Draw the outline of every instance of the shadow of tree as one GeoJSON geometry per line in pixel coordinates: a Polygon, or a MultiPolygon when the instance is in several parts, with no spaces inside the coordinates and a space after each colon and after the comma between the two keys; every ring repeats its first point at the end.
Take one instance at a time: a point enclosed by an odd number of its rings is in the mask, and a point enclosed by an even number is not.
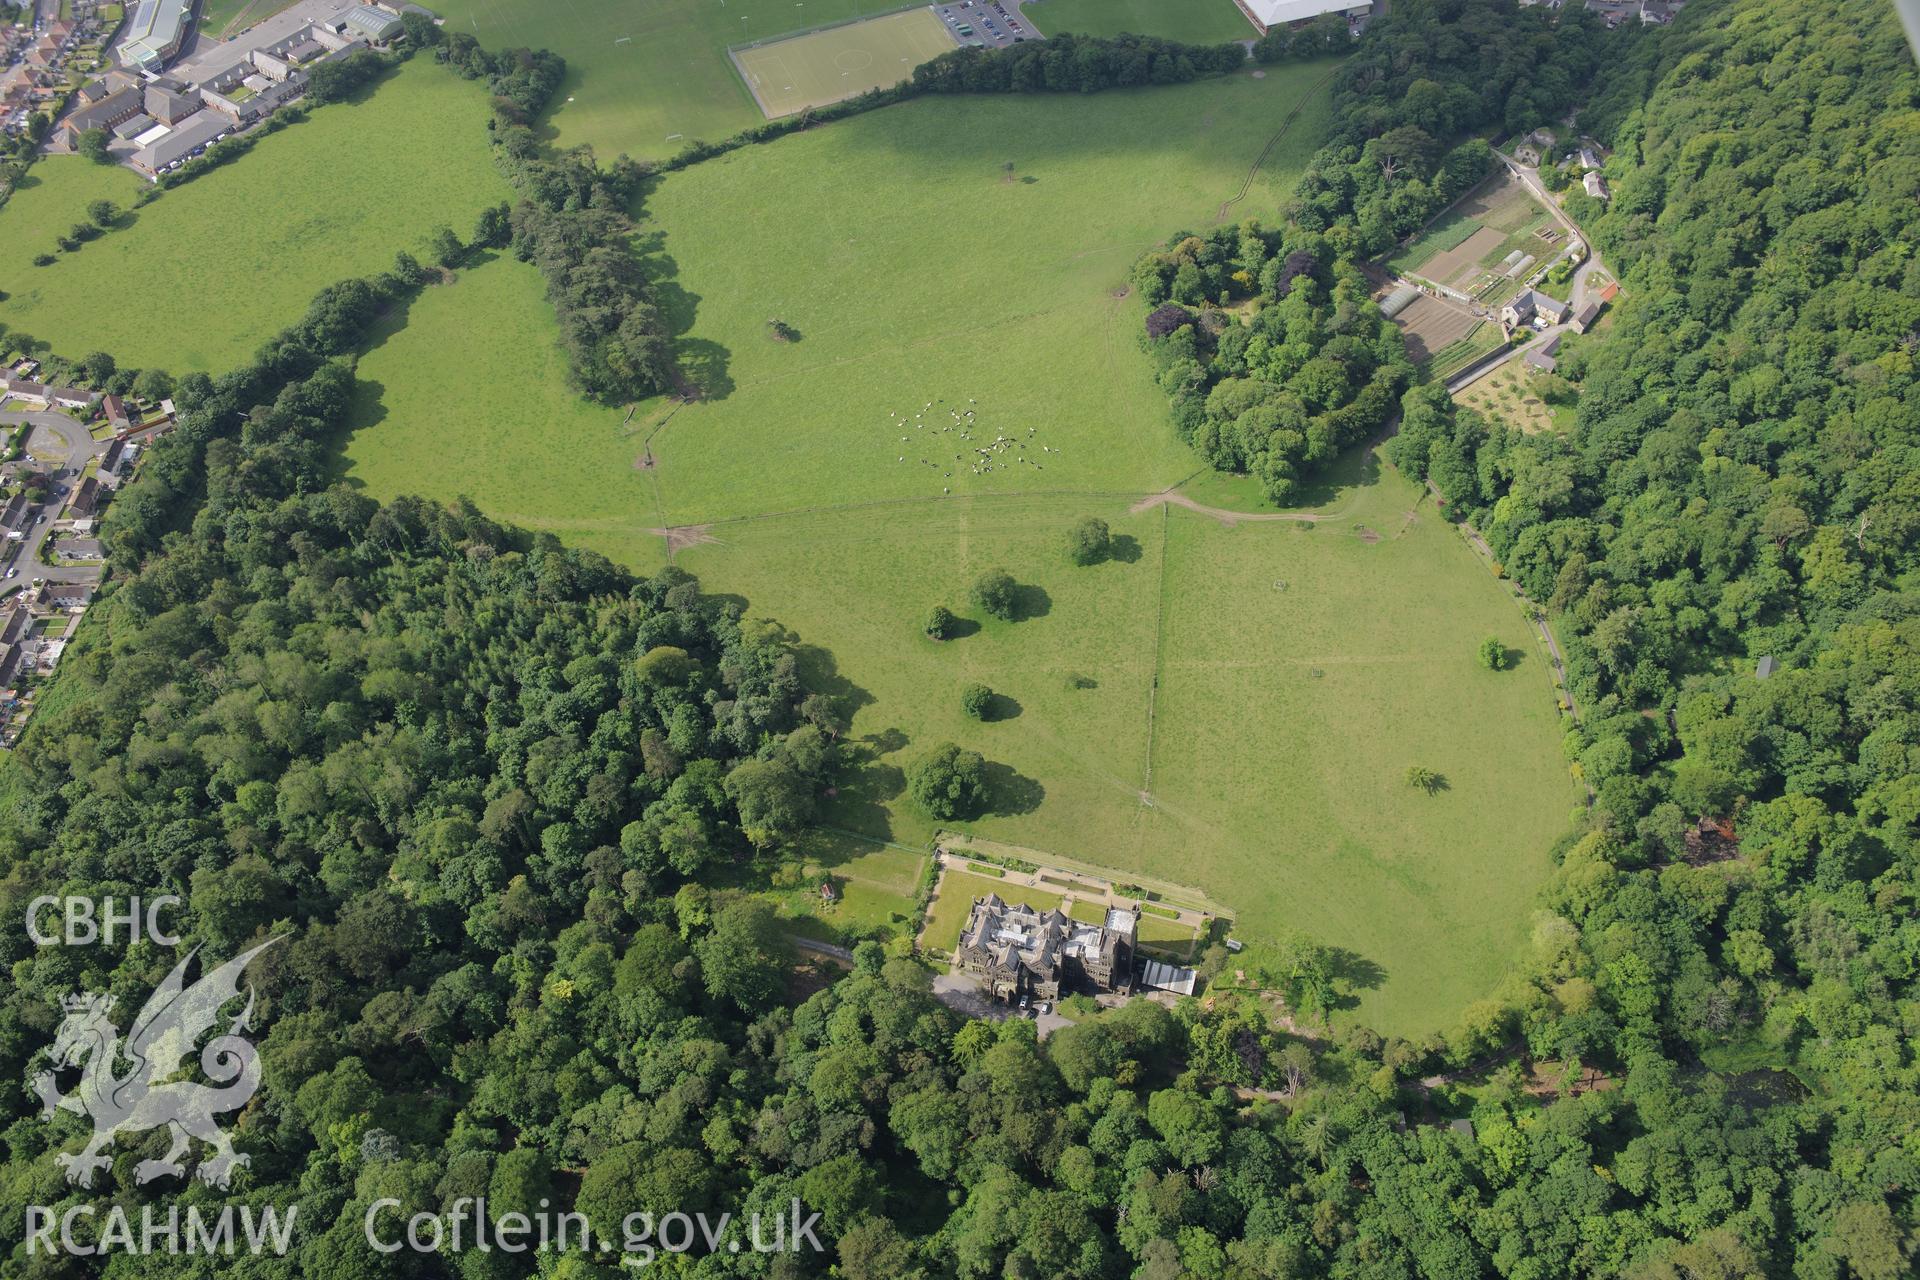
{"type": "Polygon", "coordinates": [[[985,812],[998,816],[1018,816],[1034,812],[1045,798],[1045,789],[1040,782],[1019,773],[1008,765],[990,761],[984,767],[988,796],[985,812]]]}
{"type": "Polygon", "coordinates": [[[1356,1007],[1360,1001],[1354,993],[1375,989],[1383,984],[1387,976],[1385,970],[1372,959],[1344,948],[1330,947],[1327,952],[1331,973],[1342,994],[1337,1007],[1344,1009],[1356,1007]]]}
{"type": "Polygon", "coordinates": [[[1047,616],[1051,610],[1051,597],[1045,589],[1035,584],[1017,584],[1014,589],[1011,621],[1025,621],[1047,616]]]}
{"type": "Polygon", "coordinates": [[[685,382],[696,388],[701,399],[718,400],[726,398],[736,387],[729,374],[730,350],[716,341],[690,337],[701,298],[679,284],[680,267],[666,250],[664,232],[650,229],[634,236],[632,243],[637,258],[650,283],[655,303],[673,339],[675,358],[685,382]]]}
{"type": "Polygon", "coordinates": [[[1020,702],[1008,695],[995,693],[990,700],[981,719],[986,722],[997,722],[1018,718],[1023,712],[1024,708],[1020,702]]]}
{"type": "Polygon", "coordinates": [[[1107,558],[1112,561],[1129,564],[1136,563],[1141,559],[1143,553],[1140,542],[1130,534],[1115,534],[1110,537],[1107,558]]]}
{"type": "Polygon", "coordinates": [[[818,645],[802,643],[794,648],[802,682],[808,689],[825,695],[833,700],[842,716],[850,720],[857,711],[873,703],[876,699],[869,691],[855,684],[838,671],[836,659],[830,651],[818,645]]]}
{"type": "Polygon", "coordinates": [[[947,629],[947,634],[944,639],[948,641],[964,638],[977,634],[981,629],[981,624],[974,619],[956,616],[947,629]]]}
{"type": "Polygon", "coordinates": [[[909,744],[911,739],[897,725],[856,740],[865,746],[870,747],[876,756],[891,755],[905,749],[909,744]]]}

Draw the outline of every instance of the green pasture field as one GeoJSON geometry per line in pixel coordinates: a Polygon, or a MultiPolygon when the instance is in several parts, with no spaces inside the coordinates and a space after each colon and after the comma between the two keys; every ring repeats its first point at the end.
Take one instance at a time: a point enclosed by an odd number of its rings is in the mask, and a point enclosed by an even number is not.
{"type": "Polygon", "coordinates": [[[653,443],[669,524],[837,504],[1017,491],[1142,492],[1171,485],[1201,466],[1168,427],[1164,401],[1138,348],[1140,302],[1119,293],[1138,254],[1180,228],[1211,225],[1291,108],[1308,104],[1229,217],[1271,210],[1290,192],[1328,122],[1324,62],[1159,89],[1107,93],[919,100],[722,157],[668,177],[646,200],[670,297],[690,331],[681,345],[708,398],[681,411],[653,443]],[[1035,458],[978,476],[968,466],[970,448],[990,447],[996,434],[1023,441],[1035,458]],[[976,416],[969,442],[941,430],[970,409],[976,416]],[[771,316],[798,330],[798,342],[774,342],[766,331],[771,316]],[[765,217],[766,191],[781,192],[782,217],[765,217]]]}
{"type": "Polygon", "coordinates": [[[1561,732],[1546,666],[1520,613],[1416,487],[1389,471],[1337,497],[1320,525],[1248,524],[1233,528],[1177,508],[1167,516],[1167,609],[1153,749],[1153,810],[1139,828],[1134,862],[1151,872],[1192,874],[1239,909],[1236,934],[1257,939],[1281,924],[1356,953],[1362,1017],[1387,1032],[1432,1028],[1483,991],[1526,934],[1528,910],[1577,795],[1555,748],[1561,732]],[[1477,665],[1474,649],[1485,636],[1497,636],[1516,659],[1513,669],[1494,674],[1477,665]],[[1406,785],[1403,772],[1416,763],[1441,773],[1448,788],[1431,797],[1406,785]]]}
{"type": "MultiPolygon", "coordinates": [[[[1234,911],[1238,937],[1292,928],[1355,953],[1363,1017],[1386,1032],[1438,1029],[1494,985],[1572,802],[1550,686],[1518,611],[1412,485],[1360,465],[1313,497],[1330,518],[1308,532],[1287,521],[1226,524],[1140,502],[1185,480],[1195,500],[1252,512],[1262,507],[1250,481],[1212,476],[1176,438],[1137,341],[1143,306],[1120,291],[1137,253],[1181,228],[1211,225],[1280,120],[1326,68],[1307,66],[1141,93],[909,103],[724,157],[663,179],[648,196],[642,250],[680,327],[683,365],[707,396],[685,407],[590,408],[569,395],[536,272],[504,258],[423,294],[361,360],[361,423],[345,448],[345,474],[376,494],[470,495],[485,509],[650,570],[664,559],[660,528],[675,526],[676,562],[799,636],[807,677],[852,710],[851,742],[861,761],[824,810],[832,826],[905,846],[923,845],[939,825],[1199,889],[1234,911]],[[950,738],[991,762],[992,812],[972,824],[934,824],[906,798],[904,769],[922,750],[950,738]],[[1115,560],[1077,569],[1060,552],[1066,527],[1091,513],[1120,537],[1115,560]],[[985,619],[967,605],[967,584],[997,566],[1022,585],[1017,621],[985,619]],[[936,643],[920,629],[936,602],[970,619],[971,634],[936,643]],[[1516,671],[1488,674],[1473,659],[1487,634],[1525,654],[1516,671]],[[964,716],[959,688],[978,679],[1003,696],[986,723],[964,716]],[[1426,798],[1400,780],[1412,762],[1441,771],[1452,789],[1426,798]],[[769,316],[791,325],[798,341],[772,340],[769,316]],[[781,192],[782,217],[765,218],[765,191],[781,192]]],[[[1272,209],[1292,186],[1328,120],[1317,95],[1231,217],[1272,209]]],[[[971,896],[1006,884],[976,875],[934,905],[929,946],[951,945],[971,896]]],[[[848,917],[885,919],[903,892],[858,876],[848,917]]],[[[1019,889],[1037,907],[1061,896],[1019,889]]]]}
{"type": "Polygon", "coordinates": [[[1019,17],[1032,22],[1044,36],[1070,32],[1078,34],[1104,36],[1132,33],[1196,44],[1209,44],[1258,38],[1258,32],[1232,0],[1036,0],[1021,7],[1019,17]]]}
{"type": "Polygon", "coordinates": [[[587,144],[607,160],[620,153],[657,161],[671,156],[693,140],[718,141],[764,120],[728,55],[729,47],[798,33],[856,17],[898,9],[900,0],[669,0],[635,4],[554,4],[549,0],[439,0],[432,7],[445,18],[447,31],[467,31],[488,47],[517,46],[549,49],[565,57],[570,72],[549,116],[560,146],[587,144]]]}
{"type": "Polygon", "coordinates": [[[827,105],[873,89],[889,87],[911,76],[914,67],[956,47],[944,23],[928,8],[920,7],[736,51],[732,57],[768,119],[794,114],[806,108],[827,105]]]}
{"type": "Polygon", "coordinates": [[[363,101],[319,107],[308,120],[263,139],[247,154],[134,210],[131,201],[147,184],[129,171],[67,156],[46,157],[34,166],[0,215],[1,322],[71,355],[109,349],[123,365],[219,372],[242,363],[266,336],[300,316],[320,287],[343,278],[385,271],[399,248],[421,252],[430,233],[442,222],[469,236],[480,208],[511,196],[488,156],[486,103],[482,89],[424,61],[409,65],[380,83],[363,101]],[[129,223],[40,268],[32,265],[100,197],[119,203],[129,223]]]}
{"type": "MultiPolygon", "coordinates": [[[[564,535],[606,527],[656,523],[651,477],[633,466],[642,444],[628,432],[622,411],[589,404],[570,391],[556,326],[538,269],[506,255],[462,270],[455,284],[426,289],[405,311],[390,315],[355,368],[359,386],[354,429],[342,443],[342,473],[381,497],[420,491],[440,498],[469,497],[493,516],[564,535]]],[[[664,558],[656,537],[651,558],[636,557],[636,568],[648,572],[664,558]]]]}

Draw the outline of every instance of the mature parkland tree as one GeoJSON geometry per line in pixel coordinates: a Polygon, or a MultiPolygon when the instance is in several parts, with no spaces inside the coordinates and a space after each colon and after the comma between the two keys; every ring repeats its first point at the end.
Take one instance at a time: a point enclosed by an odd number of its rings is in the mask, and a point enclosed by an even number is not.
{"type": "Polygon", "coordinates": [[[991,616],[1008,622],[1014,618],[1017,606],[1017,589],[1014,579],[1004,569],[993,569],[982,574],[973,584],[970,590],[970,599],[973,605],[991,616]]]}
{"type": "Polygon", "coordinates": [[[936,746],[910,766],[908,773],[909,790],[915,801],[931,816],[938,819],[964,819],[978,816],[989,800],[985,761],[978,753],[966,750],[951,742],[944,742],[936,746]]]}
{"type": "Polygon", "coordinates": [[[1066,554],[1072,563],[1079,566],[1088,566],[1106,559],[1111,553],[1111,534],[1107,522],[1096,516],[1087,516],[1075,522],[1066,535],[1066,554]]]}

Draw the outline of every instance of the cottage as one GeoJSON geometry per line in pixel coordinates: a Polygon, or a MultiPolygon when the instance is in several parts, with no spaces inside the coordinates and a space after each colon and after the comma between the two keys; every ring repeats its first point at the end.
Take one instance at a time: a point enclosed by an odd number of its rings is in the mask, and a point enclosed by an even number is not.
{"type": "Polygon", "coordinates": [[[1560,334],[1555,334],[1526,353],[1522,360],[1526,365],[1541,372],[1552,373],[1557,367],[1557,351],[1560,341],[1560,334]]]}
{"type": "Polygon", "coordinates": [[[1584,189],[1587,195],[1596,199],[1603,200],[1610,200],[1610,193],[1603,178],[1598,172],[1590,171],[1584,175],[1582,180],[1584,189]]]}
{"type": "Polygon", "coordinates": [[[1585,334],[1596,321],[1603,305],[1596,299],[1589,299],[1572,316],[1570,324],[1576,333],[1585,334]]]}
{"type": "Polygon", "coordinates": [[[955,954],[955,968],[979,979],[993,998],[1011,1000],[1021,998],[1053,1000],[1066,990],[1127,991],[1131,989],[1139,919],[1137,912],[1109,908],[1101,925],[1075,921],[1058,908],[1043,913],[1023,904],[1008,904],[996,894],[976,898],[955,954]]]}
{"type": "Polygon", "coordinates": [[[1501,320],[1511,329],[1530,323],[1537,317],[1549,323],[1558,323],[1566,317],[1569,305],[1561,302],[1529,288],[1521,292],[1508,302],[1501,311],[1501,320]]]}

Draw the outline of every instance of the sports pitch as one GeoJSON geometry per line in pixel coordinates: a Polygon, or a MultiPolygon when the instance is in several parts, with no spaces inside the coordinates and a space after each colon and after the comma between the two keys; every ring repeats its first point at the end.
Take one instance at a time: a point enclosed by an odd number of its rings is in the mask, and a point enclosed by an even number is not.
{"type": "Polygon", "coordinates": [[[732,52],[731,56],[766,117],[774,119],[850,98],[873,89],[889,87],[909,77],[915,67],[957,46],[944,25],[930,8],[915,8],[732,52]]]}

